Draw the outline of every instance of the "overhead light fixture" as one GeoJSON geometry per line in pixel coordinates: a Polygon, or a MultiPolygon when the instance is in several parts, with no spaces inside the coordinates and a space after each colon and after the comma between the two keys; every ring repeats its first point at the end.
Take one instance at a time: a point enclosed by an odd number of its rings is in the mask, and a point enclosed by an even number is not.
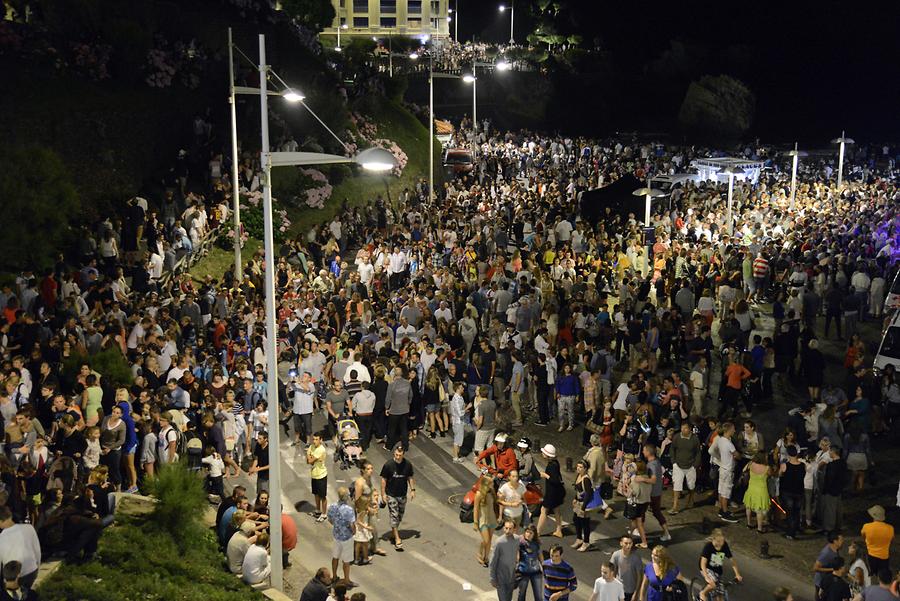
{"type": "Polygon", "coordinates": [[[342,50],[343,49],[339,46],[337,46],[333,49],[337,52],[341,52],[342,50]]]}
{"type": "Polygon", "coordinates": [[[505,12],[506,8],[506,6],[505,5],[501,5],[498,8],[500,13],[501,12],[505,12]]]}
{"type": "Polygon", "coordinates": [[[381,148],[373,147],[359,153],[354,159],[356,163],[366,170],[376,172],[385,172],[394,169],[397,165],[397,161],[393,154],[386,150],[381,148]]]}
{"type": "Polygon", "coordinates": [[[294,103],[304,100],[305,96],[301,94],[295,90],[291,88],[287,88],[282,92],[282,96],[286,101],[294,103]]]}
{"type": "Polygon", "coordinates": [[[496,63],[496,68],[501,71],[507,71],[511,69],[511,64],[504,60],[500,61],[496,63]]]}
{"type": "Polygon", "coordinates": [[[348,24],[344,23],[343,23],[340,28],[343,29],[348,29],[348,24]]]}
{"type": "Polygon", "coordinates": [[[468,83],[472,83],[476,81],[476,77],[474,75],[470,74],[464,74],[462,78],[464,82],[468,83]]]}
{"type": "Polygon", "coordinates": [[[411,60],[415,60],[419,58],[419,56],[417,53],[413,52],[414,53],[410,53],[409,57],[411,60]]]}

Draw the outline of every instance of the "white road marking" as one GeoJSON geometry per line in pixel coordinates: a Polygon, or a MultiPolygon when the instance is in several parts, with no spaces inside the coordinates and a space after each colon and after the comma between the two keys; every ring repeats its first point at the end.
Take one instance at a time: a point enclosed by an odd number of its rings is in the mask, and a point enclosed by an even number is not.
{"type": "Polygon", "coordinates": [[[479,598],[485,597],[492,594],[488,591],[486,591],[472,584],[445,567],[427,557],[415,550],[407,551],[407,554],[415,558],[446,577],[458,583],[464,591],[471,591],[476,593],[479,598]]]}

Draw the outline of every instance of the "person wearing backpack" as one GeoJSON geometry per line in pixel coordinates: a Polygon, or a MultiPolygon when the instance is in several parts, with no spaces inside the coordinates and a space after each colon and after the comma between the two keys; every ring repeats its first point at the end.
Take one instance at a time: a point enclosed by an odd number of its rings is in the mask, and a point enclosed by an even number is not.
{"type": "Polygon", "coordinates": [[[177,450],[178,432],[173,425],[173,416],[169,410],[160,414],[159,420],[160,428],[158,436],[157,449],[158,462],[160,466],[177,462],[179,457],[177,450]]]}

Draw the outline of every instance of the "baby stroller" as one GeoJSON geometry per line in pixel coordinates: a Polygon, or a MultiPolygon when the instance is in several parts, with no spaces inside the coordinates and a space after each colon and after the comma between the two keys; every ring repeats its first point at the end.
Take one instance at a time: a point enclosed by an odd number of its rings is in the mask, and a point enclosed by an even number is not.
{"type": "Polygon", "coordinates": [[[339,463],[342,470],[349,469],[351,465],[358,467],[363,457],[363,450],[360,443],[360,432],[355,420],[348,418],[344,418],[337,421],[337,439],[335,457],[335,461],[339,463]]]}
{"type": "Polygon", "coordinates": [[[52,462],[47,470],[46,476],[47,480],[46,487],[47,490],[54,488],[61,490],[64,494],[71,493],[74,489],[79,480],[78,466],[74,460],[67,456],[63,456],[56,459],[52,462]]]}

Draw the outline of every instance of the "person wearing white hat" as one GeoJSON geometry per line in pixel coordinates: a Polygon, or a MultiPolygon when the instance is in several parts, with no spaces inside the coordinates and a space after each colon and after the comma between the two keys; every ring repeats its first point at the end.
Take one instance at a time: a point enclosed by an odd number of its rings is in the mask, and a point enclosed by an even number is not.
{"type": "Polygon", "coordinates": [[[562,520],[560,508],[565,498],[565,489],[561,474],[560,464],[556,457],[557,451],[554,445],[548,443],[541,448],[542,455],[548,460],[547,467],[539,475],[545,480],[544,493],[537,529],[539,536],[542,531],[549,513],[553,512],[553,517],[556,523],[556,528],[551,535],[561,539],[564,535],[562,529],[562,520]]]}

